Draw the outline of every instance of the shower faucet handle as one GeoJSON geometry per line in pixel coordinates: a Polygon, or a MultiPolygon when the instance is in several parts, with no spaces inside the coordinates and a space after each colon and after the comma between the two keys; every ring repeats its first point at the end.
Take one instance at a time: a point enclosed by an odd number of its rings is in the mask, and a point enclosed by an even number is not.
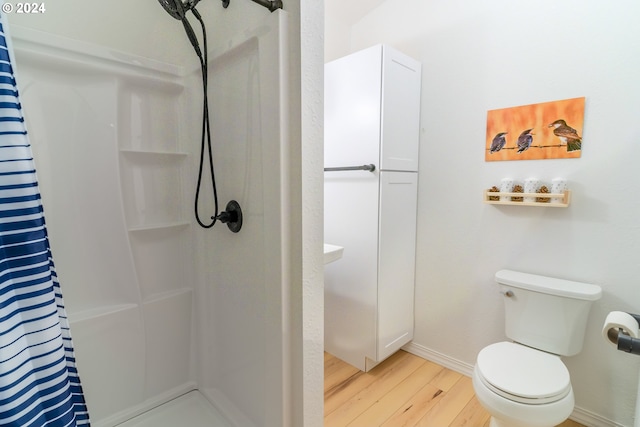
{"type": "Polygon", "coordinates": [[[241,208],[238,202],[232,199],[226,206],[226,211],[222,212],[214,218],[216,220],[226,224],[231,231],[235,233],[239,232],[242,227],[243,221],[243,217],[241,208]]]}

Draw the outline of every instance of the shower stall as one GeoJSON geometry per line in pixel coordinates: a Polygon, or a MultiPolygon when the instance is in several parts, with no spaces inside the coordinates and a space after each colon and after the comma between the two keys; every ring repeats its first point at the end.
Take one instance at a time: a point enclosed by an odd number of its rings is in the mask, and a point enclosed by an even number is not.
{"type": "MultiPolygon", "coordinates": [[[[300,255],[292,253],[300,211],[292,208],[291,194],[299,191],[291,179],[291,96],[290,35],[291,15],[285,10],[271,12],[248,2],[236,7],[250,12],[248,20],[231,27],[223,22],[225,11],[218,3],[204,6],[204,15],[216,29],[209,38],[209,113],[219,199],[239,201],[245,221],[241,231],[234,234],[221,224],[206,230],[197,226],[193,213],[202,116],[202,78],[196,58],[178,65],[27,27],[12,24],[18,81],[37,170],[52,248],[70,320],[77,361],[93,426],[112,427],[192,391],[199,394],[229,426],[281,426],[289,424],[292,389],[292,341],[290,319],[292,277],[299,273],[300,255]]],[[[211,186],[204,179],[199,209],[204,215],[212,209],[211,186]]],[[[181,27],[167,17],[163,31],[184,37],[181,27]]],[[[148,7],[161,8],[154,1],[148,7]]]]}

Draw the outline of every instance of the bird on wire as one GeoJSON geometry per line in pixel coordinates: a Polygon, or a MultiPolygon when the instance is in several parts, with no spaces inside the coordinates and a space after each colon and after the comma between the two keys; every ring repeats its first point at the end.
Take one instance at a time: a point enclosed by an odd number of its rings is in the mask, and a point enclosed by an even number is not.
{"type": "Polygon", "coordinates": [[[562,145],[567,145],[567,152],[581,150],[581,138],[578,134],[576,130],[566,124],[565,120],[559,119],[548,125],[548,127],[554,127],[553,133],[560,139],[562,145]]]}
{"type": "Polygon", "coordinates": [[[501,132],[497,134],[496,134],[492,141],[491,145],[490,146],[490,153],[494,153],[499,151],[505,146],[506,142],[506,138],[505,136],[509,133],[507,132],[501,132]]]}
{"type": "Polygon", "coordinates": [[[533,129],[528,129],[522,132],[519,136],[517,140],[517,145],[518,149],[517,153],[519,154],[528,149],[529,149],[533,141],[533,134],[530,132],[534,129],[532,128],[533,129]]]}

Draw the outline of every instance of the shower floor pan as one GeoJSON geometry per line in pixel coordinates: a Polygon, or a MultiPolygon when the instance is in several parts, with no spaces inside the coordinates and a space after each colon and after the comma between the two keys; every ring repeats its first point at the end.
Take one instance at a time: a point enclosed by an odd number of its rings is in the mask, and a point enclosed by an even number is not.
{"type": "Polygon", "coordinates": [[[119,425],[118,427],[173,427],[178,426],[201,427],[231,427],[231,425],[209,402],[202,394],[197,391],[193,391],[188,393],[140,415],[119,425]]]}

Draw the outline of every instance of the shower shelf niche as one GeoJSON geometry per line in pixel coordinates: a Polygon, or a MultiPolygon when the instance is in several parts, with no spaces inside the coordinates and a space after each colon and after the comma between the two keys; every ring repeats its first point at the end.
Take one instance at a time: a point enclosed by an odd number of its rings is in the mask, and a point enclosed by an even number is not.
{"type": "Polygon", "coordinates": [[[143,157],[146,156],[151,157],[156,156],[160,157],[165,156],[170,157],[174,156],[179,158],[188,156],[188,153],[184,152],[159,151],[146,150],[126,149],[122,148],[124,149],[120,149],[120,152],[127,156],[131,156],[134,157],[139,156],[143,157]]]}
{"type": "Polygon", "coordinates": [[[178,152],[120,149],[121,166],[120,171],[122,186],[122,192],[128,229],[132,231],[147,230],[155,230],[188,225],[182,203],[184,167],[188,154],[183,152],[178,152]]]}
{"type": "Polygon", "coordinates": [[[149,295],[143,300],[143,303],[152,303],[160,301],[179,296],[193,292],[193,289],[189,287],[180,287],[170,290],[157,292],[149,295]]]}
{"type": "Polygon", "coordinates": [[[485,204],[505,205],[528,206],[565,208],[569,206],[571,197],[571,191],[567,190],[562,193],[543,193],[499,192],[492,192],[488,190],[484,190],[483,195],[483,200],[485,204]],[[550,199],[546,202],[540,201],[535,201],[531,202],[506,200],[508,201],[499,200],[500,196],[525,198],[525,197],[542,198],[550,199]],[[552,201],[553,197],[561,200],[558,202],[552,201]],[[494,197],[498,197],[498,200],[490,200],[494,197]]]}
{"type": "Polygon", "coordinates": [[[158,230],[174,228],[186,227],[190,226],[190,222],[186,221],[175,221],[177,222],[163,223],[145,225],[131,226],[127,229],[131,232],[141,232],[158,230]]]}
{"type": "Polygon", "coordinates": [[[87,309],[77,312],[68,312],[68,319],[70,323],[75,323],[116,314],[128,310],[133,310],[137,308],[139,304],[131,303],[126,304],[118,304],[106,305],[87,309]]]}

